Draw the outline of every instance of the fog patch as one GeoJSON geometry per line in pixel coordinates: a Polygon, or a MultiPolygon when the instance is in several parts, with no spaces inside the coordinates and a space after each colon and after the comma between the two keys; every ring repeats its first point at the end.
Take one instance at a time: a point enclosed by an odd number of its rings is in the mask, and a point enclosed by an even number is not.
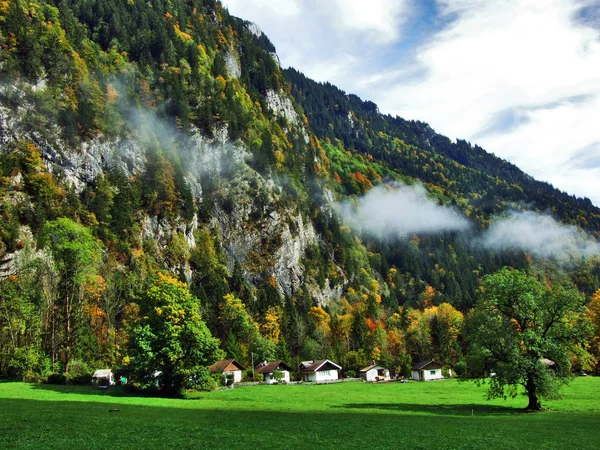
{"type": "Polygon", "coordinates": [[[562,224],[549,215],[528,211],[512,211],[504,218],[496,218],[490,227],[483,235],[479,242],[485,249],[500,251],[523,251],[539,257],[566,262],[573,259],[589,258],[600,254],[600,245],[594,240],[575,226],[562,224]]]}
{"type": "Polygon", "coordinates": [[[357,231],[367,234],[377,235],[386,238],[396,238],[414,234],[432,234],[448,231],[459,231],[469,229],[469,222],[452,209],[438,204],[433,200],[427,197],[427,192],[423,186],[419,185],[410,186],[402,185],[376,187],[355,202],[346,202],[335,206],[344,221],[357,231]]]}

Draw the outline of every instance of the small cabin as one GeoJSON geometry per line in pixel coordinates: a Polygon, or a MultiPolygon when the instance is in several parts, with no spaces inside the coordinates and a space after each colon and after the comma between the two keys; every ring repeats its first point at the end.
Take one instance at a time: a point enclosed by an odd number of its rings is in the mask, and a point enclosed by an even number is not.
{"type": "Polygon", "coordinates": [[[328,360],[314,360],[310,361],[302,361],[299,366],[299,371],[302,375],[304,381],[311,382],[321,382],[334,381],[339,379],[339,371],[341,371],[342,367],[328,360]]]}
{"type": "Polygon", "coordinates": [[[368,382],[385,381],[390,380],[390,370],[381,365],[374,362],[372,364],[360,370],[359,374],[361,378],[368,382]]]}
{"type": "Polygon", "coordinates": [[[276,361],[270,362],[264,361],[257,365],[255,369],[256,373],[261,373],[264,377],[264,382],[267,384],[276,384],[278,381],[274,377],[274,371],[280,371],[284,377],[279,381],[283,382],[288,383],[290,382],[290,376],[291,368],[281,361],[276,361]]]}
{"type": "Polygon", "coordinates": [[[442,370],[443,365],[434,360],[427,360],[414,365],[411,370],[411,379],[419,381],[425,381],[443,379],[442,370]]]}
{"type": "Polygon", "coordinates": [[[96,384],[101,384],[105,386],[111,386],[115,385],[114,375],[111,369],[101,369],[95,371],[92,377],[92,382],[96,384]]]}
{"type": "Polygon", "coordinates": [[[233,376],[233,383],[238,383],[242,381],[242,371],[246,369],[238,362],[234,358],[229,360],[222,360],[216,362],[208,368],[210,373],[214,373],[221,374],[225,376],[233,376]]]}

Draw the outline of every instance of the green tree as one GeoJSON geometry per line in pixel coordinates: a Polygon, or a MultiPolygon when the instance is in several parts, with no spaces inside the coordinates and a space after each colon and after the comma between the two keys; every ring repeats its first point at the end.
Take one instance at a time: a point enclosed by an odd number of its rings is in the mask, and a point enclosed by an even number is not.
{"type": "Polygon", "coordinates": [[[224,356],[219,347],[219,341],[213,337],[198,312],[199,304],[198,300],[190,294],[186,285],[169,276],[159,273],[157,278],[146,294],[145,314],[139,323],[135,325],[130,336],[129,349],[130,364],[138,381],[145,385],[152,384],[156,378],[162,391],[167,394],[178,393],[181,389],[192,388],[205,382],[208,375],[206,367],[224,356]]]}
{"type": "Polygon", "coordinates": [[[64,368],[67,370],[71,355],[75,335],[74,330],[78,325],[78,319],[80,319],[84,296],[84,285],[91,280],[97,271],[97,267],[101,259],[101,244],[86,227],[67,218],[62,218],[57,220],[46,223],[41,238],[41,243],[49,248],[58,276],[58,286],[56,302],[57,311],[60,312],[64,332],[60,354],[64,368]]]}
{"type": "Polygon", "coordinates": [[[495,376],[489,378],[490,386],[488,393],[489,398],[516,396],[520,385],[524,388],[528,397],[527,410],[541,410],[541,398],[549,399],[558,397],[560,385],[568,383],[570,376],[569,356],[586,338],[590,326],[582,312],[584,299],[576,289],[557,285],[547,288],[531,276],[521,271],[505,268],[484,278],[482,300],[468,318],[467,333],[470,346],[471,365],[483,375],[487,371],[494,372],[495,376]]]}

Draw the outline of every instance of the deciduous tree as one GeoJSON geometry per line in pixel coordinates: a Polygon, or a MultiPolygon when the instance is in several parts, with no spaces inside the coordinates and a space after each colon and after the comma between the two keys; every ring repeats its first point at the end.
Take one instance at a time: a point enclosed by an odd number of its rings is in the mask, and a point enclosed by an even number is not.
{"type": "Polygon", "coordinates": [[[583,298],[576,289],[558,285],[547,287],[525,272],[505,268],[484,278],[482,299],[468,319],[468,336],[472,361],[483,375],[485,370],[496,373],[490,380],[489,397],[517,396],[519,385],[524,388],[528,397],[527,410],[541,410],[541,398],[557,398],[560,385],[567,383],[570,377],[569,354],[585,339],[590,326],[583,316],[583,298]]]}

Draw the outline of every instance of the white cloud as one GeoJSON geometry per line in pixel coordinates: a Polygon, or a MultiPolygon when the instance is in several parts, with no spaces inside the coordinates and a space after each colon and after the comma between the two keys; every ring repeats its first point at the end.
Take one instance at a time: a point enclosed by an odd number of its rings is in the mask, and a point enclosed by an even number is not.
{"type": "Polygon", "coordinates": [[[404,117],[425,120],[438,131],[451,137],[473,139],[487,150],[512,161],[528,173],[582,196],[587,196],[600,206],[600,184],[596,172],[579,170],[576,178],[565,173],[565,169],[574,152],[600,139],[600,127],[591,119],[600,113],[600,45],[598,31],[575,23],[573,17],[583,2],[570,0],[515,0],[500,2],[465,0],[443,1],[443,11],[449,14],[458,14],[458,18],[417,52],[417,62],[427,73],[424,78],[390,87],[373,94],[381,110],[394,112],[404,117]],[[483,132],[500,112],[518,107],[526,121],[503,134],[483,132]],[[571,102],[574,97],[585,99],[571,102]]]}
{"type": "MultiPolygon", "coordinates": [[[[374,40],[383,43],[389,43],[399,38],[401,29],[400,25],[407,20],[409,13],[406,2],[394,0],[370,0],[368,3],[363,0],[333,0],[333,6],[335,7],[331,12],[332,17],[338,17],[338,23],[343,29],[350,30],[356,30],[360,32],[374,32],[374,40]]],[[[330,2],[322,2],[322,4],[326,4],[330,2]]]]}
{"type": "Polygon", "coordinates": [[[329,81],[335,83],[345,79],[350,80],[355,76],[357,67],[367,68],[374,48],[395,42],[402,34],[403,27],[410,16],[410,10],[408,6],[412,0],[372,0],[367,3],[361,0],[286,0],[282,2],[271,0],[223,0],[224,4],[232,14],[257,23],[275,45],[283,65],[295,67],[318,81],[329,81]]]}
{"type": "Polygon", "coordinates": [[[572,166],[572,157],[578,151],[600,140],[600,129],[596,119],[600,114],[600,30],[579,23],[573,18],[583,6],[595,4],[596,0],[505,0],[498,2],[483,0],[437,0],[438,17],[424,19],[426,4],[413,0],[372,0],[368,2],[356,0],[224,0],[232,13],[258,23],[275,44],[284,66],[293,66],[319,81],[328,81],[378,104],[381,111],[427,122],[437,131],[450,137],[468,139],[489,151],[509,160],[536,178],[551,182],[560,189],[591,198],[596,205],[600,205],[600,183],[597,168],[586,169],[572,166]],[[496,121],[505,111],[516,111],[521,120],[505,131],[496,121]]]}
{"type": "Polygon", "coordinates": [[[227,0],[222,2],[229,10],[233,14],[247,20],[255,21],[260,26],[262,21],[257,21],[249,18],[253,16],[260,18],[263,14],[283,16],[295,16],[299,14],[301,7],[301,0],[277,0],[277,3],[270,0],[227,0]]]}
{"type": "Polygon", "coordinates": [[[469,225],[466,219],[458,214],[452,209],[438,205],[435,201],[428,198],[426,190],[421,185],[411,186],[398,185],[393,187],[378,186],[357,200],[357,204],[349,203],[340,204],[337,208],[344,221],[354,228],[364,233],[380,235],[385,238],[395,238],[413,234],[423,234],[438,233],[444,231],[455,231],[467,229],[469,225]]]}
{"type": "Polygon", "coordinates": [[[573,259],[577,260],[583,257],[587,258],[593,256],[600,255],[600,245],[575,227],[561,224],[551,217],[526,210],[525,212],[512,212],[505,218],[495,220],[492,225],[484,235],[479,243],[486,248],[501,251],[515,250],[524,251],[539,257],[556,259],[562,262],[568,262],[573,259]]]}

